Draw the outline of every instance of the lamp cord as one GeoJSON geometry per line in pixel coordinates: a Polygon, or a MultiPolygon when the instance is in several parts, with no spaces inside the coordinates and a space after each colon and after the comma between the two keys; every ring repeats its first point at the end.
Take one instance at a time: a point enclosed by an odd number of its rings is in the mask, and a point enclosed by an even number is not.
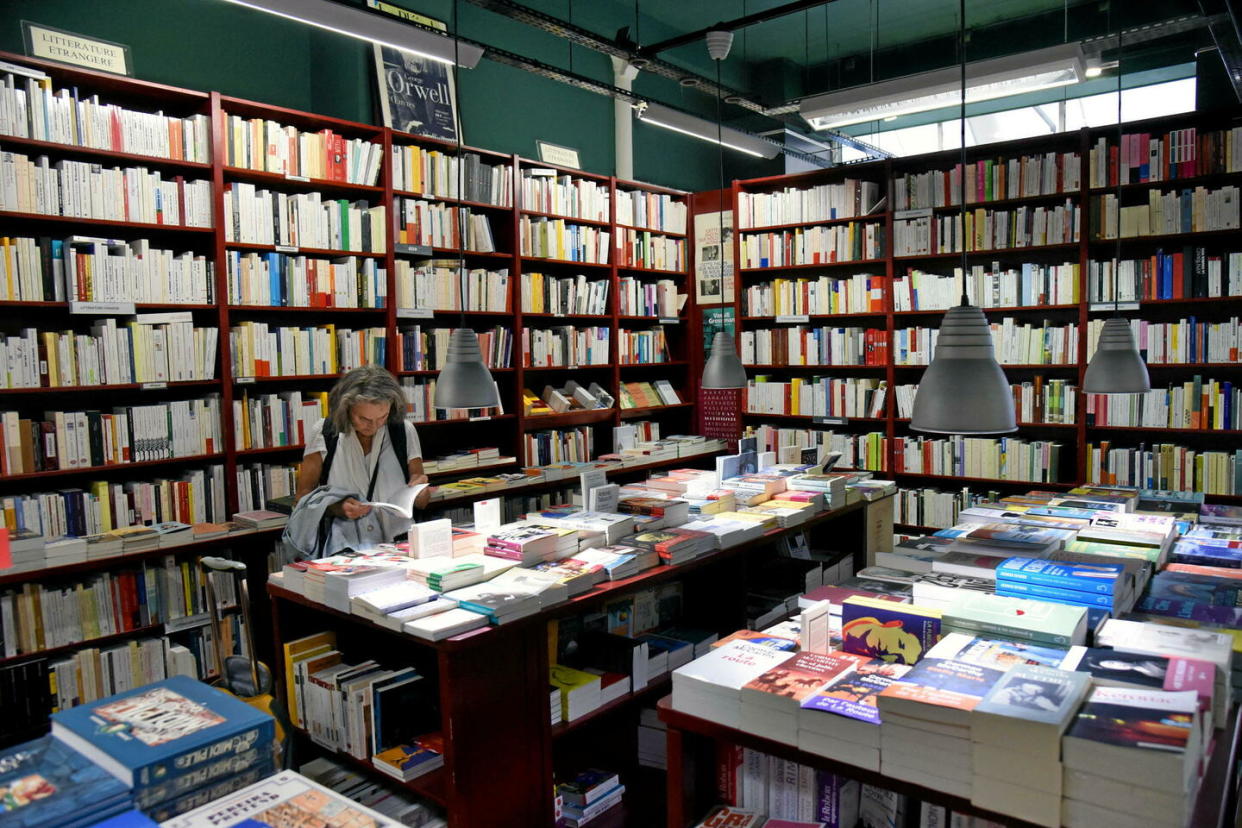
{"type": "Polygon", "coordinates": [[[453,70],[454,86],[454,128],[456,143],[456,150],[458,189],[457,221],[461,238],[458,253],[459,310],[459,327],[466,327],[465,311],[466,277],[465,251],[469,228],[468,220],[464,221],[466,207],[461,203],[465,201],[464,186],[464,160],[462,156],[463,142],[461,132],[462,121],[456,97],[460,84],[459,44],[460,12],[458,0],[453,2],[454,58],[453,70]]]}
{"type": "Polygon", "coordinates": [[[1124,27],[1119,20],[1118,31],[1117,86],[1117,111],[1118,157],[1116,193],[1115,197],[1116,225],[1115,253],[1113,271],[1114,317],[1120,318],[1118,288],[1122,246],[1120,226],[1120,219],[1122,188],[1122,183],[1120,173],[1120,156],[1123,139],[1122,102],[1122,67],[1121,62],[1123,47],[1123,37],[1124,27]]]}
{"type": "MultiPolygon", "coordinates": [[[[721,67],[723,58],[715,59],[716,67],[717,86],[715,100],[718,153],[719,194],[718,201],[718,224],[719,230],[718,241],[719,253],[718,260],[720,284],[719,288],[721,299],[724,300],[725,272],[725,256],[723,230],[725,176],[724,171],[722,131],[722,119],[720,93],[722,76],[721,67]]],[[[718,332],[723,332],[723,313],[717,316],[716,321],[719,325],[718,332]]]]}
{"type": "Polygon", "coordinates": [[[966,29],[965,25],[966,7],[966,0],[959,0],[959,41],[960,75],[960,149],[961,165],[959,177],[959,201],[961,224],[961,236],[960,240],[962,256],[961,263],[962,271],[961,306],[969,305],[968,286],[968,261],[966,235],[966,191],[965,180],[967,160],[966,145],[966,29]]]}

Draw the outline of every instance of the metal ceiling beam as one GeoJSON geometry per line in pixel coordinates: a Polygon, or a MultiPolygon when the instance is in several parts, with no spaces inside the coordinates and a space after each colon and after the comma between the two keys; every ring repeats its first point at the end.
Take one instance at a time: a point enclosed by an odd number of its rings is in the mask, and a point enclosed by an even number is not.
{"type": "Polygon", "coordinates": [[[1208,27],[1238,101],[1242,101],[1242,29],[1239,25],[1238,15],[1231,0],[1200,0],[1199,5],[1205,15],[1214,12],[1208,27]]]}
{"type": "Polygon", "coordinates": [[[638,48],[638,56],[650,58],[661,52],[704,39],[709,31],[732,31],[827,4],[835,0],[800,0],[777,7],[738,18],[731,21],[719,22],[714,25],[638,48]]]}

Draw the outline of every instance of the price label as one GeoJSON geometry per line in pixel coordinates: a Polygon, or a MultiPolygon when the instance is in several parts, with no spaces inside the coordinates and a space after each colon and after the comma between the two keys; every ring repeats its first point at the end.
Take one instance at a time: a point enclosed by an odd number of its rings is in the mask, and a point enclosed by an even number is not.
{"type": "Polygon", "coordinates": [[[256,381],[254,377],[240,377],[233,380],[237,384],[252,384],[256,381]]]}
{"type": "Polygon", "coordinates": [[[434,310],[430,308],[398,308],[396,314],[398,318],[429,319],[434,317],[434,310]]]}
{"type": "Polygon", "coordinates": [[[778,315],[775,319],[776,323],[780,324],[784,323],[797,324],[804,324],[809,323],[809,315],[778,315]]]}
{"type": "Polygon", "coordinates": [[[145,382],[141,384],[141,390],[162,390],[168,388],[167,382],[145,382]]]}
{"type": "Polygon", "coordinates": [[[70,313],[82,315],[131,315],[135,313],[135,304],[131,302],[94,302],[70,301],[70,313]]]}
{"type": "Polygon", "coordinates": [[[165,633],[175,633],[181,631],[205,626],[210,623],[210,616],[203,612],[202,614],[187,616],[165,622],[165,633]]]}
{"type": "Polygon", "coordinates": [[[306,176],[290,174],[286,174],[286,179],[290,181],[304,182],[308,182],[312,179],[306,176]]]}
{"type": "Polygon", "coordinates": [[[405,244],[396,244],[394,247],[395,252],[403,255],[422,256],[430,257],[433,253],[432,248],[428,246],[405,244]]]}
{"type": "Polygon", "coordinates": [[[680,323],[678,318],[658,317],[658,323],[661,324],[675,325],[680,323]]]}
{"type": "Polygon", "coordinates": [[[1113,309],[1126,311],[1133,310],[1138,310],[1141,305],[1137,302],[1122,302],[1115,305],[1111,302],[1090,303],[1089,310],[1093,312],[1105,312],[1115,310],[1113,309]]]}
{"type": "Polygon", "coordinates": [[[848,419],[844,417],[813,417],[811,421],[815,424],[824,425],[844,425],[848,423],[848,419]]]}
{"type": "Polygon", "coordinates": [[[576,365],[568,365],[570,366],[566,366],[567,370],[578,370],[580,366],[576,365]]]}
{"type": "Polygon", "coordinates": [[[299,252],[299,248],[297,246],[283,245],[275,245],[274,249],[276,252],[285,253],[295,253],[299,252]]]}
{"type": "Polygon", "coordinates": [[[468,418],[470,422],[488,421],[491,420],[491,416],[485,415],[483,416],[477,416],[468,418]]]}

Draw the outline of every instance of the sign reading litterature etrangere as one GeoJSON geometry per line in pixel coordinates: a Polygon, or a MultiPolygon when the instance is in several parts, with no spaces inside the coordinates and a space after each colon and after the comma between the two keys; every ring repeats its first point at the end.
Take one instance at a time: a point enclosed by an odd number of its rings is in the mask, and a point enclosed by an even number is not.
{"type": "MultiPolygon", "coordinates": [[[[458,135],[454,80],[451,66],[390,47],[376,44],[374,50],[381,104],[385,125],[396,130],[453,142],[460,140],[458,135]]],[[[412,12],[381,0],[367,0],[367,6],[413,23],[442,32],[447,28],[444,23],[412,12]]]]}
{"type": "Polygon", "coordinates": [[[30,56],[117,74],[132,75],[132,68],[128,46],[82,35],[23,20],[22,25],[27,54],[30,56]]]}

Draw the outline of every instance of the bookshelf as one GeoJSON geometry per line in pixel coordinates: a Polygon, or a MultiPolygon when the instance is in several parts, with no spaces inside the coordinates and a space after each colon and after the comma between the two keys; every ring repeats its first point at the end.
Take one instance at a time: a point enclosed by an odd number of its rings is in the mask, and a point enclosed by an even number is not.
{"type": "MultiPolygon", "coordinates": [[[[1058,443],[1059,477],[1049,484],[973,475],[963,477],[901,471],[897,461],[910,437],[909,405],[941,314],[958,301],[961,233],[957,199],[958,151],[892,159],[793,175],[734,181],[728,191],[738,229],[735,253],[742,264],[734,303],[742,354],[749,334],[827,327],[880,329],[886,353],[873,365],[804,365],[765,360],[746,365],[749,374],[788,384],[798,380],[804,406],[813,377],[856,388],[878,381],[888,390],[880,412],[796,411],[767,388],[760,408],[743,402],[743,423],[778,428],[831,432],[837,447],[852,450],[866,434],[882,440],[879,462],[873,456],[867,467],[890,472],[905,487],[943,487],[951,480],[1008,494],[1028,488],[1067,488],[1090,481],[1142,485],[1139,480],[1091,461],[1091,448],[1150,450],[1156,444],[1231,455],[1207,460],[1229,466],[1233,450],[1206,436],[1239,430],[1233,422],[1176,423],[1179,411],[1171,408],[1164,427],[1144,427],[1140,414],[1104,409],[1112,418],[1107,426],[1079,387],[1095,341],[1091,331],[1113,312],[1112,261],[1118,243],[1100,223],[1117,186],[1098,161],[1113,156],[1114,174],[1120,165],[1115,125],[1050,136],[973,147],[967,150],[967,256],[971,297],[1006,341],[1022,333],[1058,343],[1058,354],[1031,342],[1036,359],[997,354],[1019,401],[1019,440],[1058,443]],[[749,234],[804,232],[809,245],[812,227],[838,227],[874,222],[885,230],[879,254],[844,263],[825,253],[823,264],[806,264],[796,255],[773,254],[770,261],[757,260],[749,234]],[[756,199],[808,202],[814,189],[845,185],[850,180],[876,182],[887,200],[875,216],[750,221],[756,199]],[[1054,386],[1063,406],[1050,416],[1043,406],[1054,386]],[[923,354],[914,360],[903,352],[913,341],[923,354]]],[[[1236,353],[1223,344],[1237,329],[1242,293],[1237,276],[1230,291],[1230,264],[1237,268],[1240,251],[1223,223],[1233,222],[1237,207],[1224,205],[1242,180],[1242,166],[1168,167],[1161,181],[1134,181],[1121,186],[1121,267],[1118,272],[1120,313],[1163,341],[1164,327],[1177,326],[1179,349],[1147,349],[1154,389],[1200,383],[1214,395],[1213,416],[1223,416],[1226,381],[1230,392],[1242,378],[1236,353]],[[1181,217],[1182,203],[1203,213],[1177,232],[1167,232],[1181,217]],[[1174,208],[1175,193],[1203,188],[1174,208]]],[[[1197,129],[1198,149],[1223,154],[1227,148],[1208,134],[1242,125],[1237,111],[1186,114],[1124,125],[1124,133],[1162,140],[1159,159],[1172,158],[1171,141],[1197,129]]],[[[1217,473],[1207,491],[1228,503],[1241,498],[1217,473]]],[[[1148,162],[1148,150],[1129,149],[1138,161],[1148,162]]],[[[1160,489],[1191,484],[1185,478],[1160,489]]],[[[715,202],[711,192],[695,197],[715,202]]]]}

